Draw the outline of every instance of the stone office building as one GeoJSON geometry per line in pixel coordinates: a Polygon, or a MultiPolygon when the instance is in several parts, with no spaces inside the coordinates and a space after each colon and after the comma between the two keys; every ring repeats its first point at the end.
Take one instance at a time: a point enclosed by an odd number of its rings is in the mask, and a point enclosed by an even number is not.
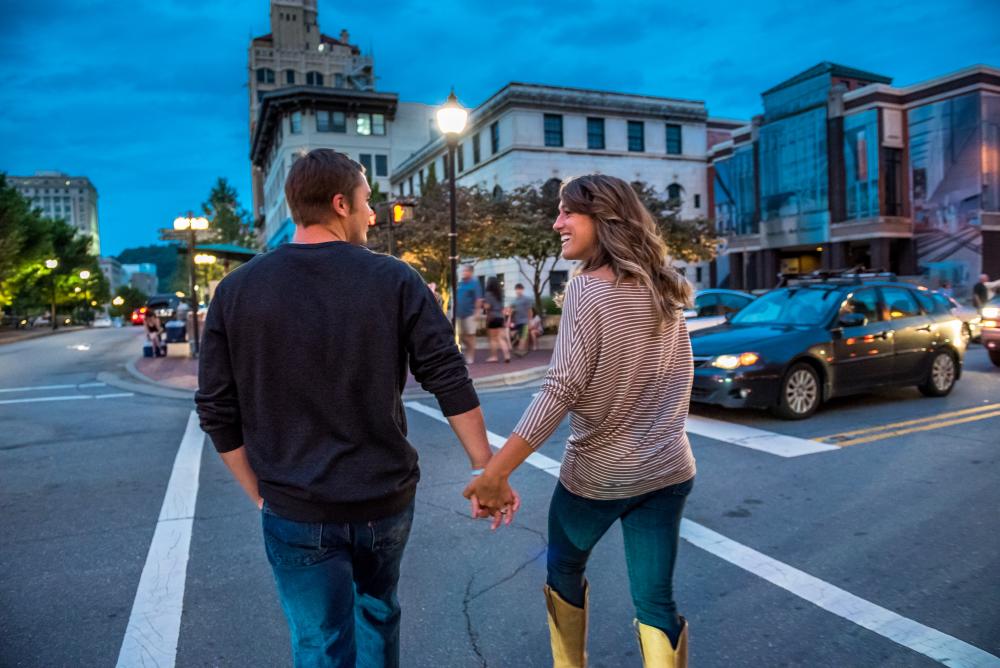
{"type": "Polygon", "coordinates": [[[802,272],[859,265],[923,278],[933,285],[946,281],[966,291],[981,271],[1000,273],[1000,70],[980,65],[905,88],[893,88],[888,77],[824,62],[763,93],[764,113],[709,152],[712,210],[726,249],[711,267],[712,285],[749,289],[773,287],[778,272],[802,272]]]}
{"type": "MultiPolygon", "coordinates": [[[[643,181],[679,203],[680,215],[685,218],[708,217],[706,154],[708,142],[722,140],[744,122],[709,118],[704,102],[690,100],[521,83],[509,83],[470,112],[468,124],[458,144],[456,156],[456,184],[464,186],[478,186],[498,198],[520,185],[534,184],[555,187],[566,177],[597,172],[612,175],[630,181],[643,181]]],[[[390,178],[394,195],[417,196],[431,175],[439,181],[447,177],[447,147],[443,138],[436,138],[395,168],[390,178]]],[[[529,285],[530,279],[522,275],[515,259],[477,262],[476,272],[480,277],[499,275],[509,297],[517,281],[529,285]]],[[[549,268],[551,293],[559,292],[573,266],[555,257],[549,268]]],[[[688,277],[697,285],[708,281],[707,273],[697,266],[687,268],[688,277]]]]}
{"type": "Polygon", "coordinates": [[[96,189],[87,177],[79,176],[74,177],[58,171],[37,171],[34,176],[10,176],[8,180],[14,188],[47,218],[63,220],[77,230],[79,234],[90,238],[91,244],[88,250],[95,255],[100,255],[100,238],[97,207],[98,195],[96,189]]]}

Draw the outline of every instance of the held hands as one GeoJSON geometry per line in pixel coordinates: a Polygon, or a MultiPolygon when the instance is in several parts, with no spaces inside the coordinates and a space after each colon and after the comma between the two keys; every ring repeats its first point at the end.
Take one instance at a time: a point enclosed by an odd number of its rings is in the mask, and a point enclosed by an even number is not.
{"type": "Polygon", "coordinates": [[[472,479],[463,492],[463,496],[471,501],[472,518],[481,518],[492,517],[491,530],[496,530],[501,524],[510,525],[520,507],[520,496],[510,486],[506,478],[485,472],[472,479]]]}

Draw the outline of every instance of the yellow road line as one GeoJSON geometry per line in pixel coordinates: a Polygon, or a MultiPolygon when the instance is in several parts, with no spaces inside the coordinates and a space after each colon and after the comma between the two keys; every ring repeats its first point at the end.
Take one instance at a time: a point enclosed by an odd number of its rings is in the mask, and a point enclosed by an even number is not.
{"type": "Polygon", "coordinates": [[[987,413],[980,413],[964,417],[907,428],[894,430],[861,437],[854,439],[832,443],[841,447],[845,447],[857,444],[871,442],[900,436],[912,433],[924,431],[928,431],[964,423],[996,417],[1000,417],[1000,410],[987,413]]]}
{"type": "Polygon", "coordinates": [[[927,417],[887,424],[879,426],[844,432],[832,435],[813,438],[817,441],[837,444],[847,437],[868,434],[930,422],[986,411],[1000,410],[1000,402],[966,409],[938,414],[927,417]]]}

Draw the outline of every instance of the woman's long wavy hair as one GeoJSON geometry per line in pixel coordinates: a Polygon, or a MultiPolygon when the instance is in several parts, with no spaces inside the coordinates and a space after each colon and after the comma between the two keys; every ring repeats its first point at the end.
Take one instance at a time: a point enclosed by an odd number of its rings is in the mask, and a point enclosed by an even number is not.
{"type": "Polygon", "coordinates": [[[592,174],[566,180],[560,191],[561,205],[568,213],[586,214],[592,218],[596,227],[597,249],[594,254],[583,262],[582,271],[591,271],[607,264],[613,272],[617,283],[634,280],[648,287],[663,325],[674,322],[683,308],[690,306],[692,298],[692,286],[670,265],[666,246],[652,217],[630,185],[619,178],[598,174],[592,174]]]}

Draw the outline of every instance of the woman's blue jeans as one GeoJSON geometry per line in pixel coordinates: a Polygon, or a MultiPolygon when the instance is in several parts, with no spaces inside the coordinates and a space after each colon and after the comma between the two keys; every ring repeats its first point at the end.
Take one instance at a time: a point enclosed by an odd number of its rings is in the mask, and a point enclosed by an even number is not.
{"type": "Polygon", "coordinates": [[[681,629],[672,585],[683,507],[695,482],[691,480],[635,497],[615,500],[594,500],[574,495],[558,482],[551,501],[548,526],[547,583],[565,600],[578,608],[584,605],[585,568],[592,549],[616,520],[621,520],[631,594],[636,610],[636,617],[641,623],[662,629],[675,643],[681,629]]]}
{"type": "Polygon", "coordinates": [[[396,594],[401,561],[412,523],[414,508],[413,503],[399,515],[375,521],[350,523],[302,523],[282,518],[264,506],[262,522],[266,552],[273,571],[281,603],[290,627],[295,668],[393,668],[399,665],[399,638],[400,610],[396,594]]]}

